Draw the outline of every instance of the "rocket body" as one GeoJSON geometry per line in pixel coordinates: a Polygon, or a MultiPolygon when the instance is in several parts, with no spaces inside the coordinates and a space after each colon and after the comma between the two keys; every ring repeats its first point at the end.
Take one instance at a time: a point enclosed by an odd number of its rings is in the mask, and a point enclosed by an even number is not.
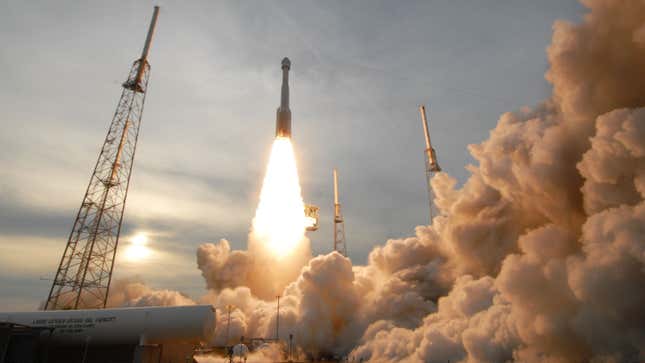
{"type": "Polygon", "coordinates": [[[281,92],[281,100],[279,108],[277,109],[276,124],[276,137],[284,137],[291,138],[291,112],[289,106],[289,87],[288,82],[289,72],[291,64],[289,59],[285,57],[282,61],[282,70],[283,74],[281,92]]]}

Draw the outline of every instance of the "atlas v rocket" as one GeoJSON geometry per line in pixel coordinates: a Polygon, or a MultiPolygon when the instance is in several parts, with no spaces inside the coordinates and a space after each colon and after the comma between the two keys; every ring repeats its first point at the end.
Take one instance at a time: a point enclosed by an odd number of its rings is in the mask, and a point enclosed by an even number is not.
{"type": "Polygon", "coordinates": [[[291,64],[290,60],[286,57],[282,60],[281,67],[283,72],[281,94],[281,102],[279,108],[277,109],[276,124],[276,137],[282,137],[291,138],[291,112],[289,108],[289,92],[288,77],[291,64]]]}

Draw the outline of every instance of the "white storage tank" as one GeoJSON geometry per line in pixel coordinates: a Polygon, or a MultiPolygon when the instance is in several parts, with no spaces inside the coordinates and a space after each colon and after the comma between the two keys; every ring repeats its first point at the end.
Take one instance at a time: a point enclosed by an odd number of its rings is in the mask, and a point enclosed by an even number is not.
{"type": "Polygon", "coordinates": [[[44,327],[53,328],[52,338],[60,344],[83,344],[88,343],[92,345],[103,344],[157,344],[173,342],[190,343],[208,342],[212,337],[215,327],[215,309],[210,305],[194,305],[192,306],[157,307],[141,307],[83,310],[66,310],[27,312],[0,313],[0,322],[6,322],[24,325],[32,327],[44,327]]]}

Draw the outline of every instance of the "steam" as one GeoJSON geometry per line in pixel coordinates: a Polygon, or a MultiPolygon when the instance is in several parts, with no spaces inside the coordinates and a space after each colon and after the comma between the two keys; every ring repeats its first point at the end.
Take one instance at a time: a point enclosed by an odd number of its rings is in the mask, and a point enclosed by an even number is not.
{"type": "MultiPolygon", "coordinates": [[[[303,239],[289,266],[276,279],[271,258],[256,247],[267,239],[251,232],[248,251],[231,251],[228,241],[202,245],[196,255],[209,292],[200,301],[213,304],[219,311],[215,344],[227,344],[222,327],[227,325],[226,305],[235,305],[231,315],[230,336],[275,337],[276,311],[275,295],[280,294],[280,338],[286,340],[291,332],[297,345],[310,356],[345,355],[374,362],[645,362],[645,107],[645,45],[645,4],[641,1],[585,0],[589,11],[581,24],[555,22],[552,43],[547,52],[551,67],[545,76],[553,86],[553,97],[532,108],[505,113],[486,141],[469,147],[478,165],[467,167],[472,174],[461,188],[451,176],[440,172],[432,181],[440,214],[430,226],[418,226],[413,237],[390,240],[370,253],[367,266],[352,266],[350,260],[336,253],[309,258],[309,241],[303,239]]],[[[145,301],[146,293],[132,297],[134,301],[145,301]]]]}
{"type": "Polygon", "coordinates": [[[130,307],[153,306],[165,306],[192,305],[196,303],[187,296],[176,291],[164,289],[159,290],[151,288],[141,281],[133,279],[123,279],[113,281],[111,285],[111,289],[107,303],[107,307],[130,307]]]}

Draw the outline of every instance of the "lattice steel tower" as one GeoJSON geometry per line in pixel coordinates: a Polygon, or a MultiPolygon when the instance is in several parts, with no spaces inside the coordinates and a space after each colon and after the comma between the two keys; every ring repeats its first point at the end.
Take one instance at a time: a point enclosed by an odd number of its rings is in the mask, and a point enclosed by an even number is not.
{"type": "Polygon", "coordinates": [[[160,7],[155,6],[152,18],[141,57],[134,62],[127,79],[123,84],[122,94],[75,221],[62,257],[45,306],[45,310],[92,308],[102,308],[106,306],[128,189],[147,89],[150,69],[147,58],[160,7]]]}
{"type": "Polygon", "coordinates": [[[436,159],[436,154],[434,148],[432,148],[428,126],[426,115],[425,106],[421,105],[419,109],[421,116],[424,132],[426,149],[425,147],[425,160],[426,180],[429,202],[429,222],[431,225],[434,215],[434,193],[431,184],[431,180],[435,173],[442,171],[436,159]]]}
{"type": "Polygon", "coordinates": [[[341,212],[341,206],[339,202],[338,185],[338,180],[337,173],[336,169],[333,169],[334,191],[334,250],[338,252],[347,257],[347,252],[345,234],[344,221],[341,212]]]}

